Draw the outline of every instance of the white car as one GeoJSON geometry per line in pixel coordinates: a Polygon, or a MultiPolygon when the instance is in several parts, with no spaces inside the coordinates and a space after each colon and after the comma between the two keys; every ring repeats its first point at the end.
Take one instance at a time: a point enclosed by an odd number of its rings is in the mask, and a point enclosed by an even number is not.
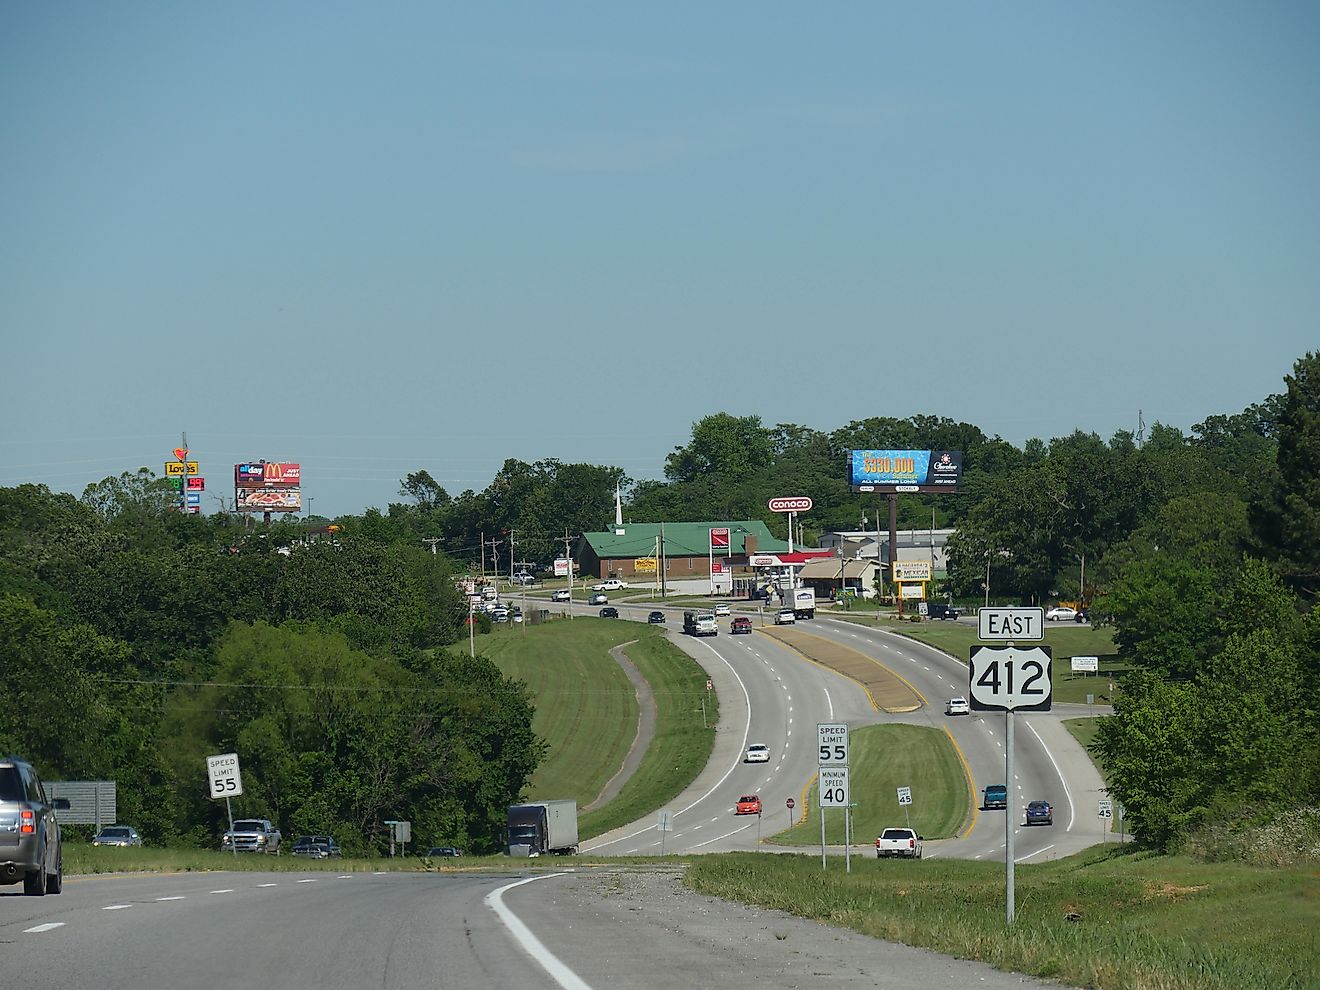
{"type": "Polygon", "coordinates": [[[728,616],[731,614],[730,605],[727,603],[716,603],[713,607],[713,614],[717,616],[728,616]]]}
{"type": "Polygon", "coordinates": [[[768,763],[770,758],[768,748],[765,744],[750,744],[747,749],[744,761],[746,763],[768,763]]]}
{"type": "Polygon", "coordinates": [[[626,589],[628,585],[626,582],[619,579],[607,579],[591,587],[595,591],[609,591],[626,589]]]}
{"type": "Polygon", "coordinates": [[[571,595],[569,589],[560,589],[553,592],[552,597],[552,601],[557,602],[567,602],[571,600],[571,595]]]}
{"type": "Polygon", "coordinates": [[[964,697],[956,696],[951,698],[945,703],[945,716],[963,715],[971,714],[968,701],[964,697]]]}
{"type": "Polygon", "coordinates": [[[781,609],[776,613],[775,622],[776,625],[789,624],[795,624],[796,620],[796,615],[794,609],[781,609]]]}
{"type": "Polygon", "coordinates": [[[1067,606],[1057,606],[1047,611],[1045,617],[1047,621],[1074,621],[1076,617],[1077,613],[1075,609],[1067,606]]]}
{"type": "Polygon", "coordinates": [[[590,596],[588,603],[590,605],[603,605],[608,604],[608,597],[602,593],[597,593],[590,596]]]}

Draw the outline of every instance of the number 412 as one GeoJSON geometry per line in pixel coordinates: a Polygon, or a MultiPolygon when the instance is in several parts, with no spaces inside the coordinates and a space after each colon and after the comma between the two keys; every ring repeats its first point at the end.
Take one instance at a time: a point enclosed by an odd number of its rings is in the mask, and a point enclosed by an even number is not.
{"type": "Polygon", "coordinates": [[[996,659],[991,661],[976,681],[977,686],[989,688],[995,694],[1006,693],[1033,696],[1043,696],[1047,692],[1044,685],[1034,686],[1045,677],[1045,666],[1041,661],[1033,659],[1026,660],[1021,665],[1020,676],[1024,677],[1020,688],[1014,690],[1015,664],[1012,660],[1002,661],[1003,678],[1000,673],[1001,661],[996,659]]]}

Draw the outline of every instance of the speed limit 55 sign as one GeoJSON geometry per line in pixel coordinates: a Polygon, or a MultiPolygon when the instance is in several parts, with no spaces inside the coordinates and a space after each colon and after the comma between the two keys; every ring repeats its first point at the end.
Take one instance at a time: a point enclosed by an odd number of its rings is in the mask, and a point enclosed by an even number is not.
{"type": "Polygon", "coordinates": [[[238,756],[235,752],[207,757],[207,776],[211,798],[231,798],[243,794],[238,756]]]}
{"type": "Polygon", "coordinates": [[[971,652],[969,675],[970,709],[975,710],[1032,711],[1048,711],[1051,707],[1052,684],[1051,679],[1051,655],[1049,647],[1043,646],[1025,648],[988,646],[973,646],[971,652]]]}

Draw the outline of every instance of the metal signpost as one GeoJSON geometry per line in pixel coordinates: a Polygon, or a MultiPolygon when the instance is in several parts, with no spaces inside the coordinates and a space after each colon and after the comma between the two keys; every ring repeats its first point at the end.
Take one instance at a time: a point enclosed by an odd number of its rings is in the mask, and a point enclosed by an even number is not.
{"type": "MultiPolygon", "coordinates": [[[[217,799],[223,797],[226,801],[226,806],[230,833],[234,832],[231,802],[232,797],[241,796],[243,792],[239,760],[236,752],[206,757],[210,798],[217,799]]],[[[233,854],[237,858],[237,842],[233,846],[233,854]]]]}
{"type": "Polygon", "coordinates": [[[662,847],[660,855],[664,856],[665,838],[665,833],[672,830],[672,812],[665,810],[658,812],[657,827],[661,832],[662,838],[661,843],[662,847]]]}
{"type": "MultiPolygon", "coordinates": [[[[1001,710],[1005,712],[1005,779],[1008,795],[1005,818],[1006,904],[1006,922],[1012,924],[1015,915],[1014,884],[1014,830],[1016,819],[1012,797],[1013,791],[1014,711],[1050,711],[1052,690],[1049,648],[1044,646],[1017,648],[1011,641],[1002,646],[972,646],[969,669],[969,706],[973,711],[1001,710]]],[[[1042,609],[981,609],[978,619],[983,637],[988,628],[992,638],[1012,639],[1005,631],[1018,629],[1017,639],[1039,639],[1043,637],[1043,617],[1038,621],[1035,617],[1042,609]]]]}
{"type": "Polygon", "coordinates": [[[1113,812],[1112,801],[1108,799],[1100,799],[1098,802],[1098,816],[1102,821],[1102,841],[1107,842],[1107,836],[1109,824],[1113,816],[1113,812]]]}
{"type": "Polygon", "coordinates": [[[788,814],[788,827],[791,828],[793,823],[792,818],[793,818],[792,813],[795,806],[795,800],[790,796],[786,801],[786,806],[788,814]]]}
{"type": "Polygon", "coordinates": [[[847,766],[823,767],[819,771],[819,800],[821,815],[822,857],[822,870],[826,866],[825,808],[847,808],[850,801],[849,794],[849,774],[847,766]]]}

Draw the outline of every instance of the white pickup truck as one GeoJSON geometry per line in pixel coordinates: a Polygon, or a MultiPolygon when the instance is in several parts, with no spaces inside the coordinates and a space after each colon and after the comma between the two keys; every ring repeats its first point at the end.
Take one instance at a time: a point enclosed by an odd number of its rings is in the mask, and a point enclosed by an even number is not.
{"type": "Polygon", "coordinates": [[[897,857],[918,859],[922,858],[922,844],[923,838],[910,828],[887,828],[875,841],[876,857],[881,858],[897,857]]]}

